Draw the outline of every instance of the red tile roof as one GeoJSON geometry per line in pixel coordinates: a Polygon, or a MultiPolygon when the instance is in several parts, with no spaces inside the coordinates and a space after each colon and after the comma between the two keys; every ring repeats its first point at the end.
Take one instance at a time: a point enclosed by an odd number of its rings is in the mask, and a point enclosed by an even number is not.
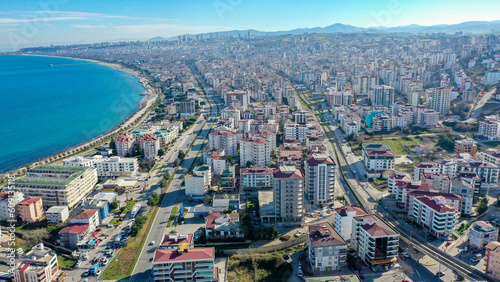
{"type": "Polygon", "coordinates": [[[371,237],[382,237],[399,235],[400,234],[390,227],[381,219],[377,216],[375,215],[369,214],[367,215],[366,215],[354,217],[354,221],[355,220],[359,222],[363,222],[364,219],[371,222],[375,222],[372,224],[365,224],[359,226],[366,231],[371,237]]]}
{"type": "Polygon", "coordinates": [[[72,234],[80,234],[87,230],[89,226],[89,224],[75,223],[77,224],[70,224],[64,227],[59,233],[60,234],[67,234],[65,233],[72,234]]]}
{"type": "Polygon", "coordinates": [[[289,173],[291,174],[285,173],[284,173],[279,169],[275,169],[274,172],[274,177],[277,178],[302,178],[303,176],[302,172],[298,169],[296,169],[294,173],[289,173]]]}
{"type": "Polygon", "coordinates": [[[343,238],[338,234],[328,222],[324,222],[316,224],[309,226],[309,237],[312,247],[319,247],[338,246],[347,245],[343,238]]]}
{"type": "Polygon", "coordinates": [[[352,212],[356,211],[355,216],[364,215],[368,214],[367,213],[364,209],[358,206],[354,205],[348,205],[335,209],[336,213],[343,217],[346,216],[348,212],[352,212]]]}
{"type": "Polygon", "coordinates": [[[334,160],[329,156],[328,156],[322,158],[318,156],[314,156],[314,155],[308,158],[307,157],[307,161],[309,165],[324,164],[335,164],[334,160]]]}
{"type": "Polygon", "coordinates": [[[181,253],[178,252],[177,249],[160,249],[156,250],[154,257],[153,263],[164,263],[169,262],[188,261],[213,260],[215,257],[215,248],[192,248],[185,252],[181,253]]]}
{"type": "MultiPolygon", "coordinates": [[[[192,242],[193,236],[194,235],[190,234],[184,236],[188,238],[177,239],[177,241],[174,240],[176,239],[170,238],[175,236],[176,235],[172,235],[166,234],[168,235],[165,235],[163,240],[161,244],[163,246],[173,246],[185,243],[191,244],[192,242]]],[[[178,234],[177,236],[179,236],[178,234]]]]}
{"type": "Polygon", "coordinates": [[[74,219],[89,219],[93,217],[98,211],[97,209],[89,209],[87,210],[83,210],[79,213],[73,217],[71,218],[74,219]]]}
{"type": "Polygon", "coordinates": [[[42,198],[40,197],[29,197],[19,202],[18,205],[30,205],[38,201],[42,201],[42,198]]]}
{"type": "Polygon", "coordinates": [[[241,169],[240,173],[241,175],[246,174],[271,174],[273,173],[273,169],[272,168],[268,168],[264,166],[256,166],[254,167],[253,167],[245,169],[241,169]]]}
{"type": "MultiPolygon", "coordinates": [[[[211,214],[210,214],[205,217],[206,221],[206,226],[204,226],[208,229],[214,228],[215,226],[215,219],[216,219],[222,216],[224,216],[227,214],[217,213],[213,213],[211,214]]],[[[232,213],[228,215],[233,218],[239,217],[239,214],[237,213],[232,213]]]]}
{"type": "Polygon", "coordinates": [[[427,197],[423,196],[425,197],[419,197],[415,199],[419,201],[423,204],[427,206],[437,212],[441,214],[446,213],[452,212],[456,212],[455,210],[451,208],[441,204],[437,203],[434,199],[427,197]]]}

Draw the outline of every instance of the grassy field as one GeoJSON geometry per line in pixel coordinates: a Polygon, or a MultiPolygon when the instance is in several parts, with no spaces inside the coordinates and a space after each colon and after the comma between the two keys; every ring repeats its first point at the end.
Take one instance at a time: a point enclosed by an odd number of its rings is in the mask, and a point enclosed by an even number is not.
{"type": "MultiPolygon", "coordinates": [[[[363,142],[368,143],[379,143],[384,144],[389,146],[393,152],[397,155],[407,155],[409,152],[406,151],[404,147],[407,147],[410,152],[414,151],[415,146],[421,144],[428,144],[433,146],[437,143],[434,136],[427,136],[422,138],[418,137],[411,137],[388,139],[382,139],[375,137],[370,138],[363,142]]],[[[361,145],[357,142],[350,142],[352,148],[355,155],[361,155],[361,145]]]]}
{"type": "Polygon", "coordinates": [[[59,268],[64,269],[73,269],[77,262],[77,259],[70,258],[70,257],[66,255],[59,254],[57,255],[59,268]]]}
{"type": "Polygon", "coordinates": [[[103,274],[103,280],[116,280],[124,278],[130,276],[132,272],[138,258],[143,245],[144,245],[147,238],[146,230],[149,230],[152,224],[153,220],[153,216],[158,208],[154,206],[151,212],[146,215],[148,218],[144,226],[136,237],[129,237],[129,238],[125,246],[118,252],[117,256],[113,259],[109,265],[105,270],[103,274]]]}

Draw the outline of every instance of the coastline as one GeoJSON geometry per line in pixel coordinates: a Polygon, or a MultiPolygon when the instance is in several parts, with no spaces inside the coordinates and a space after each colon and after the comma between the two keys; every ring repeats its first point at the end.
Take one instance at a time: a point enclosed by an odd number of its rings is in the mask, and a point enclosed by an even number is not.
{"type": "Polygon", "coordinates": [[[48,57],[63,58],[77,60],[86,61],[105,66],[128,73],[138,78],[145,90],[145,93],[141,93],[144,97],[139,104],[139,108],[131,114],[118,125],[103,133],[91,139],[64,150],[58,152],[46,157],[14,169],[1,173],[0,177],[7,177],[10,175],[19,175],[19,172],[25,170],[29,167],[47,162],[50,163],[56,163],[70,156],[76,156],[85,152],[85,147],[97,145],[94,143],[101,143],[106,139],[130,126],[150,111],[149,108],[154,104],[158,97],[158,95],[150,84],[149,80],[138,71],[125,67],[118,63],[110,63],[91,59],[68,57],[58,56],[22,54],[15,54],[22,56],[33,56],[48,57]],[[62,158],[56,158],[56,157],[62,154],[62,158]],[[53,161],[49,161],[52,157],[53,161]]]}

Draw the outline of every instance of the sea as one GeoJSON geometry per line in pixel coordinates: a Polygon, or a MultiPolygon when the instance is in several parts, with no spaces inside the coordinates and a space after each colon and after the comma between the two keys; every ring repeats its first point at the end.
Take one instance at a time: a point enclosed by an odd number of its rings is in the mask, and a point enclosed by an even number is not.
{"type": "Polygon", "coordinates": [[[3,55],[0,58],[0,172],[7,172],[70,148],[100,135],[117,126],[140,107],[140,103],[146,90],[137,77],[120,70],[87,61],[54,57],[3,55]]]}

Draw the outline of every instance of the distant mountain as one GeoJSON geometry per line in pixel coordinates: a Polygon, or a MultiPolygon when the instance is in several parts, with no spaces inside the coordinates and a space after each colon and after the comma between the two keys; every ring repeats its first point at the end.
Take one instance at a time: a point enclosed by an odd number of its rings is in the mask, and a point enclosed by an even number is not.
{"type": "MultiPolygon", "coordinates": [[[[445,25],[422,26],[414,24],[406,26],[390,27],[384,27],[364,28],[337,23],[325,27],[301,28],[285,31],[274,31],[270,32],[254,30],[255,29],[224,31],[218,32],[220,36],[246,37],[249,31],[252,36],[275,35],[284,35],[289,34],[294,35],[298,35],[306,33],[351,33],[372,31],[376,31],[388,33],[454,33],[458,32],[471,33],[479,33],[500,32],[500,20],[496,21],[476,21],[464,22],[459,24],[445,25]]],[[[166,38],[162,37],[154,37],[146,41],[150,42],[168,40],[177,40],[178,36],[166,38]]],[[[210,38],[211,33],[204,33],[200,34],[188,34],[182,35],[191,38],[196,38],[197,35],[201,35],[204,38],[210,38]]]]}

